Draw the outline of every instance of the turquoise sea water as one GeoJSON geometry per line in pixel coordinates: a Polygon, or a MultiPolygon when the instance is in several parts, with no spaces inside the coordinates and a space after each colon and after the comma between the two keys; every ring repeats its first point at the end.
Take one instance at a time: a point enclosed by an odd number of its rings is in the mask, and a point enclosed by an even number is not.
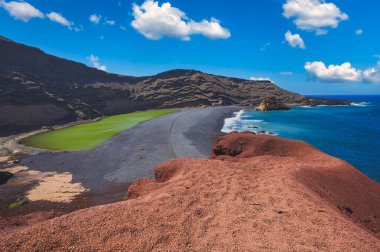
{"type": "MultiPolygon", "coordinates": [[[[327,153],[345,160],[349,162],[368,176],[380,183],[380,96],[330,96],[330,98],[346,99],[353,102],[351,106],[328,106],[306,107],[295,107],[288,111],[259,112],[251,110],[246,110],[235,113],[233,117],[226,119],[222,132],[241,131],[265,132],[287,138],[302,140],[307,142],[327,153]]],[[[328,98],[328,96],[322,96],[328,98]]]]}

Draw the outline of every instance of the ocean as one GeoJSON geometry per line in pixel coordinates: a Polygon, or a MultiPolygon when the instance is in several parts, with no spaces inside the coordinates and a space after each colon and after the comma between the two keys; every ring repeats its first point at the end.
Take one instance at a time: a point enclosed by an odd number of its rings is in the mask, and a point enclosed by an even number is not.
{"type": "Polygon", "coordinates": [[[332,98],[349,100],[353,102],[351,106],[328,106],[306,107],[294,107],[288,111],[259,112],[252,110],[244,110],[234,113],[233,117],[226,119],[222,131],[226,133],[234,131],[249,131],[276,135],[281,137],[302,140],[333,156],[346,160],[374,180],[380,182],[380,95],[374,96],[313,96],[315,97],[332,98]]]}

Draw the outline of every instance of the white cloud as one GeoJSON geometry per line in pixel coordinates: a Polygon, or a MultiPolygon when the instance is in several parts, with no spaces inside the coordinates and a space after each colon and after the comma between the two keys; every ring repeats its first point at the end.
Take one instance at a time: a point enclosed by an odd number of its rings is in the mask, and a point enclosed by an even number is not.
{"type": "Polygon", "coordinates": [[[18,20],[20,20],[26,22],[33,18],[44,18],[44,14],[40,11],[28,3],[23,1],[17,2],[19,1],[4,2],[6,1],[0,1],[0,6],[6,10],[13,17],[18,20]]]}
{"type": "Polygon", "coordinates": [[[325,82],[361,82],[376,83],[380,83],[380,60],[375,67],[368,68],[364,70],[357,69],[352,66],[351,63],[347,62],[340,65],[329,65],[328,67],[322,62],[307,62],[305,65],[305,69],[309,74],[311,78],[325,82]]]}
{"type": "Polygon", "coordinates": [[[96,55],[91,54],[88,58],[93,67],[97,68],[98,70],[107,71],[107,67],[105,65],[101,65],[99,61],[99,57],[95,56],[96,55]]]}
{"type": "Polygon", "coordinates": [[[376,66],[366,69],[363,73],[363,78],[366,82],[375,83],[380,83],[380,61],[378,61],[376,66]]]}
{"type": "Polygon", "coordinates": [[[349,81],[359,81],[361,78],[361,73],[355,68],[353,68],[349,62],[344,63],[341,65],[329,65],[328,67],[322,62],[308,62],[305,64],[305,68],[311,76],[319,80],[324,81],[332,82],[349,81]]]}
{"type": "Polygon", "coordinates": [[[71,30],[75,28],[73,27],[74,23],[69,21],[64,17],[60,14],[56,12],[51,12],[46,16],[52,21],[58,23],[64,26],[65,26],[71,30]]]}
{"type": "Polygon", "coordinates": [[[303,40],[299,34],[293,34],[289,31],[288,30],[285,34],[285,38],[286,40],[289,44],[291,46],[294,48],[298,47],[302,49],[304,49],[306,48],[303,40]]]}
{"type": "Polygon", "coordinates": [[[268,81],[273,82],[270,78],[262,77],[250,77],[250,80],[255,81],[268,81]]]}
{"type": "Polygon", "coordinates": [[[365,32],[361,29],[359,29],[355,31],[355,34],[358,35],[358,36],[363,34],[365,32]]]}
{"type": "Polygon", "coordinates": [[[96,13],[93,14],[89,16],[89,21],[95,24],[99,24],[100,20],[101,20],[101,16],[96,14],[96,13]]]}
{"type": "Polygon", "coordinates": [[[93,23],[94,24],[99,24],[102,19],[104,19],[104,23],[104,24],[111,25],[115,25],[116,23],[116,21],[115,20],[111,20],[106,17],[104,18],[102,16],[95,13],[89,16],[89,21],[93,23]]]}
{"type": "Polygon", "coordinates": [[[271,42],[268,42],[264,44],[260,49],[261,52],[262,50],[262,52],[267,50],[270,45],[271,47],[271,42]]]}
{"type": "MultiPolygon", "coordinates": [[[[7,2],[3,0],[0,0],[0,7],[1,7],[8,11],[10,15],[16,19],[26,22],[33,18],[45,18],[45,15],[40,11],[28,3],[23,1],[15,1],[7,2]]],[[[83,26],[74,27],[74,23],[69,21],[64,17],[60,14],[56,12],[51,12],[46,15],[51,21],[56,22],[64,26],[65,26],[71,30],[78,31],[83,31],[83,26]]]]}
{"type": "Polygon", "coordinates": [[[109,25],[113,25],[112,26],[116,24],[116,21],[112,20],[107,20],[109,19],[105,18],[105,24],[109,25]]]}
{"type": "Polygon", "coordinates": [[[124,26],[120,26],[121,31],[122,30],[126,30],[127,28],[124,26]]]}
{"type": "Polygon", "coordinates": [[[212,17],[210,21],[204,20],[200,22],[196,22],[192,20],[191,20],[189,24],[191,29],[190,28],[190,33],[193,34],[200,34],[212,39],[228,39],[231,35],[229,31],[225,28],[224,28],[220,25],[220,21],[212,17]]]}
{"type": "Polygon", "coordinates": [[[144,36],[149,39],[156,40],[166,37],[175,37],[184,40],[190,40],[190,35],[199,34],[212,39],[228,39],[231,35],[229,30],[221,26],[219,21],[213,18],[209,21],[204,19],[200,22],[196,22],[188,18],[184,12],[177,8],[171,6],[170,2],[163,3],[160,7],[157,1],[151,0],[147,0],[140,6],[134,3],[133,8],[133,15],[134,19],[131,24],[134,29],[135,29],[144,36]]]}
{"type": "Polygon", "coordinates": [[[290,71],[286,72],[280,72],[280,75],[287,76],[289,76],[293,75],[293,72],[288,72],[290,71]]]}
{"type": "Polygon", "coordinates": [[[77,32],[82,31],[84,30],[82,29],[84,29],[82,25],[78,27],[73,27],[72,29],[77,32]]]}
{"type": "Polygon", "coordinates": [[[294,18],[294,23],[299,29],[304,30],[311,31],[315,31],[317,35],[327,34],[326,28],[338,28],[339,22],[349,19],[348,15],[342,12],[335,4],[331,3],[327,3],[326,0],[287,0],[283,5],[283,14],[287,19],[294,18]]]}

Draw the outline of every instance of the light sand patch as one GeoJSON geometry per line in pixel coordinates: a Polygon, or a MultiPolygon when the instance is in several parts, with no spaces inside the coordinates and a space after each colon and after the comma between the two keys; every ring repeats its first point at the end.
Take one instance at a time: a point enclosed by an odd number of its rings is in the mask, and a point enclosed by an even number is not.
{"type": "MultiPolygon", "coordinates": [[[[14,186],[20,186],[33,183],[37,185],[25,193],[25,197],[30,201],[36,201],[43,200],[53,202],[63,202],[68,203],[72,201],[76,196],[88,190],[84,187],[83,187],[81,183],[72,183],[73,178],[72,174],[68,172],[61,173],[55,172],[43,172],[35,170],[32,170],[25,166],[21,165],[16,165],[9,168],[3,169],[1,170],[4,171],[10,172],[15,175],[7,184],[7,188],[12,188],[14,186]]],[[[6,188],[2,189],[6,190],[6,188]]]]}
{"type": "MultiPolygon", "coordinates": [[[[38,185],[28,192],[26,196],[30,201],[34,201],[43,200],[54,202],[71,202],[74,198],[76,196],[86,191],[86,189],[79,183],[72,183],[72,174],[67,172],[63,173],[50,172],[49,175],[45,176],[39,181],[38,185]]],[[[38,176],[40,172],[36,171],[32,171],[38,176]]]]}

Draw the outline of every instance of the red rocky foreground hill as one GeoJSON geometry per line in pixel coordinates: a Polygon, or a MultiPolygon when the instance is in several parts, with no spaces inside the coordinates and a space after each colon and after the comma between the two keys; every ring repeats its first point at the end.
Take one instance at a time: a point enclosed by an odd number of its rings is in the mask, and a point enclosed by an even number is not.
{"type": "Polygon", "coordinates": [[[50,251],[54,250],[67,251],[91,251],[95,250],[108,251],[260,251],[264,250],[287,251],[291,250],[302,251],[380,251],[380,185],[370,179],[346,162],[330,156],[303,142],[249,133],[231,133],[218,139],[211,159],[196,159],[188,158],[169,161],[156,168],[156,181],[145,179],[138,180],[129,189],[128,200],[118,203],[94,207],[78,211],[36,224],[11,230],[0,237],[0,246],[3,251],[50,251]]]}

